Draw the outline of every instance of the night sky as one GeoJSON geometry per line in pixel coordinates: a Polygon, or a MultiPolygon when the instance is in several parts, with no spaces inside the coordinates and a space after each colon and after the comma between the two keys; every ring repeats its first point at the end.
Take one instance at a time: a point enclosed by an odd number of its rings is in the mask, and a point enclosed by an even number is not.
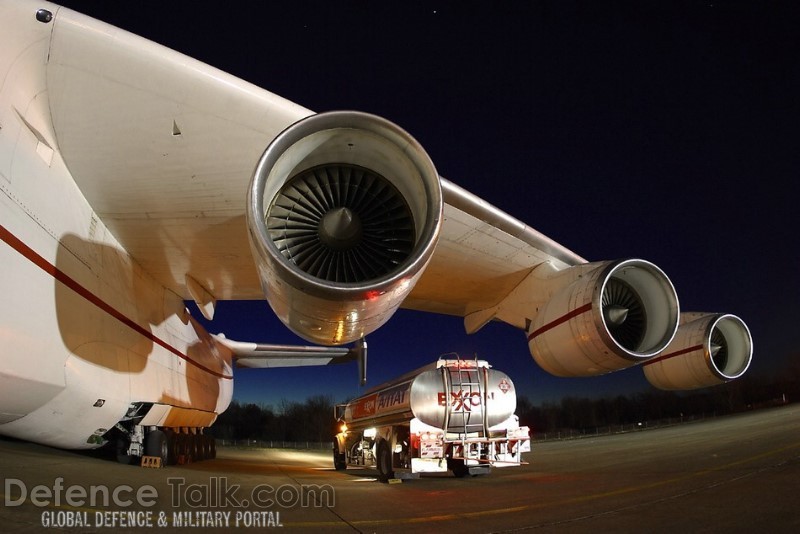
{"type": "MultiPolygon", "coordinates": [[[[771,376],[797,363],[800,355],[800,260],[798,203],[800,164],[800,65],[797,15],[792,3],[750,2],[571,2],[224,2],[215,7],[199,2],[72,2],[63,4],[173,48],[317,111],[354,109],[382,115],[412,133],[430,153],[439,173],[592,261],[638,256],[658,264],[674,282],[683,311],[717,311],[738,314],[750,327],[756,349],[750,373],[771,376]]],[[[523,332],[503,324],[491,324],[476,335],[466,336],[460,318],[401,311],[384,328],[370,336],[369,385],[374,385],[434,360],[442,352],[476,353],[510,375],[520,391],[536,403],[569,395],[610,395],[649,388],[638,368],[598,378],[556,379],[546,374],[531,360],[523,332]]],[[[322,393],[340,401],[359,392],[354,364],[339,367],[236,371],[235,400],[275,405],[322,393]]],[[[221,303],[209,330],[242,340],[308,344],[285,330],[265,302],[221,303]]]]}

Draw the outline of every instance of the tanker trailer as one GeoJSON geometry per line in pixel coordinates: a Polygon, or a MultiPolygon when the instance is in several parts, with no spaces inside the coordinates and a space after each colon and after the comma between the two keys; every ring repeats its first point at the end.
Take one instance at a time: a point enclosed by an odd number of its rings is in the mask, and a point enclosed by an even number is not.
{"type": "Polygon", "coordinates": [[[393,478],[416,478],[421,473],[452,471],[456,477],[489,473],[492,467],[518,466],[522,463],[521,454],[530,451],[529,427],[521,427],[515,414],[516,396],[513,382],[506,374],[494,369],[484,360],[464,360],[456,357],[441,358],[436,362],[369,390],[362,396],[336,407],[336,417],[341,429],[333,441],[334,468],[341,470],[349,466],[376,467],[382,480],[393,478]]]}

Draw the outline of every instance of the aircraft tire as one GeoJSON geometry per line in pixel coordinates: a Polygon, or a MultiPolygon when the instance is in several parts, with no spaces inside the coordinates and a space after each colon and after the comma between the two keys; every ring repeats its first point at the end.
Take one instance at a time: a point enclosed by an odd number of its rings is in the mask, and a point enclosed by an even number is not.
{"type": "Polygon", "coordinates": [[[182,458],[182,463],[187,463],[191,460],[189,456],[188,435],[183,433],[177,433],[176,436],[176,448],[178,452],[177,458],[182,458]]]}
{"type": "Polygon", "coordinates": [[[167,465],[176,465],[178,461],[178,457],[179,451],[177,441],[177,435],[172,429],[167,429],[164,431],[167,437],[168,446],[168,450],[167,465]]]}
{"type": "Polygon", "coordinates": [[[129,445],[129,442],[127,438],[123,436],[118,437],[115,445],[116,449],[116,458],[119,463],[129,465],[134,463],[137,457],[132,455],[127,454],[127,450],[129,445]]]}
{"type": "Polygon", "coordinates": [[[148,433],[145,442],[145,454],[148,456],[153,456],[161,458],[162,465],[167,465],[169,458],[169,451],[170,449],[167,435],[162,430],[156,430],[148,433]]]}

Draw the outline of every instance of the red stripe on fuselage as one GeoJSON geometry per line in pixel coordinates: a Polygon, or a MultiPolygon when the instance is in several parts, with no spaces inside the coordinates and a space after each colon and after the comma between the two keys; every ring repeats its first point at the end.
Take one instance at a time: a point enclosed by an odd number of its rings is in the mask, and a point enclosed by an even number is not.
{"type": "Polygon", "coordinates": [[[678,356],[688,353],[692,352],[699,349],[702,350],[703,346],[702,344],[687,348],[674,352],[662,355],[647,361],[642,364],[645,366],[678,356]]]}
{"type": "Polygon", "coordinates": [[[132,320],[95,295],[37,253],[0,224],[0,240],[6,242],[9,246],[38,267],[69,288],[89,302],[151,341],[198,368],[216,377],[230,380],[234,377],[214,371],[195,361],[132,320]]]}
{"type": "Polygon", "coordinates": [[[584,305],[545,325],[530,334],[528,338],[529,343],[534,338],[551,329],[570,320],[571,319],[589,311],[593,308],[591,302],[584,305]]]}

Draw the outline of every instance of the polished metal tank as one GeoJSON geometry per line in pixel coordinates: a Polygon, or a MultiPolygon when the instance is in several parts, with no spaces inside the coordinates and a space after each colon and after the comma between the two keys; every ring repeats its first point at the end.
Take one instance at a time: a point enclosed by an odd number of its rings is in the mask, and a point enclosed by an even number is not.
{"type": "Polygon", "coordinates": [[[513,414],[516,407],[516,396],[513,381],[504,373],[494,369],[484,360],[440,360],[435,363],[402,376],[397,379],[372,389],[364,395],[349,402],[344,410],[344,421],[352,428],[405,423],[415,417],[425,424],[451,432],[470,433],[483,431],[504,421],[513,414]]]}

